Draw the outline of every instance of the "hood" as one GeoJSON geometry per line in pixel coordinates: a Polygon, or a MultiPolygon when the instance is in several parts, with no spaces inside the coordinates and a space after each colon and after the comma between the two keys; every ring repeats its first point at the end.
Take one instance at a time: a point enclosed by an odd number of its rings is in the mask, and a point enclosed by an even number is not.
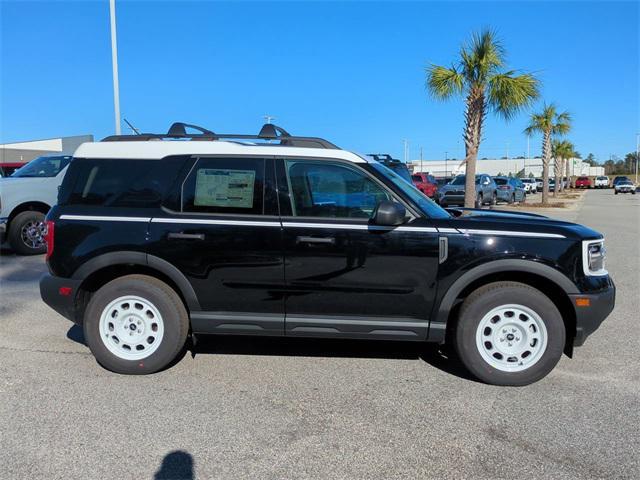
{"type": "Polygon", "coordinates": [[[602,238],[602,234],[585,226],[536,214],[526,213],[515,213],[490,210],[470,209],[460,208],[462,209],[447,209],[453,216],[450,225],[461,230],[483,230],[513,232],[521,232],[535,236],[536,233],[561,235],[567,238],[578,240],[595,239],[602,238]]]}
{"type": "Polygon", "coordinates": [[[11,189],[28,188],[33,188],[34,186],[47,180],[50,177],[2,177],[0,180],[0,193],[11,189]]]}

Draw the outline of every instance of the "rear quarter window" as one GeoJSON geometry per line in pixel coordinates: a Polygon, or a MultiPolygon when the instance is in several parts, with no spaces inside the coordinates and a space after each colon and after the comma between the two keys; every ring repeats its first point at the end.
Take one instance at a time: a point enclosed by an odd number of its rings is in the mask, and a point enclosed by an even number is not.
{"type": "Polygon", "coordinates": [[[186,155],[153,160],[95,159],[75,159],[63,183],[58,201],[59,205],[84,205],[112,207],[148,208],[159,207],[181,175],[187,163],[191,163],[186,155]]]}

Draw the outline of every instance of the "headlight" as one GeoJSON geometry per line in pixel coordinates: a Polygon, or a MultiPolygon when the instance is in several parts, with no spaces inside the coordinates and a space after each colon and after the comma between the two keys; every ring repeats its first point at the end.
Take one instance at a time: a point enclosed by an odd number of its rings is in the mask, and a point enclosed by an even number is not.
{"type": "Polygon", "coordinates": [[[583,241],[583,267],[585,275],[589,276],[600,275],[605,275],[608,273],[605,268],[606,250],[604,246],[604,239],[594,240],[583,241]]]}

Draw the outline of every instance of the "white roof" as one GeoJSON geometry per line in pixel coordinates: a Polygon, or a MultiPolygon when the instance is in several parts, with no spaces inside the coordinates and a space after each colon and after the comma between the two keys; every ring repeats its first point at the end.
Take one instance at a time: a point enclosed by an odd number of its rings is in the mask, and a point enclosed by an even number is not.
{"type": "Polygon", "coordinates": [[[354,153],[338,149],[304,148],[296,147],[255,145],[224,141],[176,141],[150,140],[148,141],[131,141],[91,142],[81,144],[73,155],[79,158],[154,159],[158,159],[173,155],[250,155],[312,157],[341,159],[359,163],[367,163],[366,159],[354,153]]]}

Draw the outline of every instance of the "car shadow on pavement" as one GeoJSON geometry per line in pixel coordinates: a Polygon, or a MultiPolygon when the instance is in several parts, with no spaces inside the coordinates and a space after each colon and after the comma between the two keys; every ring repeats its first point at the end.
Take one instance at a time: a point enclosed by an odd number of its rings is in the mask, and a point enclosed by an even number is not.
{"type": "MultiPolygon", "coordinates": [[[[189,351],[193,359],[198,355],[251,355],[305,357],[397,359],[406,360],[421,360],[435,368],[465,380],[478,381],[463,367],[454,350],[446,345],[423,343],[340,339],[340,340],[305,338],[258,337],[225,335],[198,335],[196,343],[189,341],[182,354],[166,367],[168,369],[180,362],[189,351]]],[[[75,342],[86,346],[82,327],[74,324],[67,332],[67,338],[75,342]]]]}
{"type": "Polygon", "coordinates": [[[194,473],[194,463],[192,455],[187,452],[181,450],[177,450],[169,453],[163,458],[162,463],[159,469],[154,475],[153,480],[192,480],[195,478],[194,473]]]}
{"type": "Polygon", "coordinates": [[[449,374],[468,380],[477,381],[464,367],[453,351],[446,346],[424,343],[340,339],[340,340],[305,338],[254,337],[244,336],[198,335],[196,344],[188,345],[192,358],[202,354],[217,354],[283,356],[346,358],[363,358],[421,360],[430,365],[449,374]]]}

